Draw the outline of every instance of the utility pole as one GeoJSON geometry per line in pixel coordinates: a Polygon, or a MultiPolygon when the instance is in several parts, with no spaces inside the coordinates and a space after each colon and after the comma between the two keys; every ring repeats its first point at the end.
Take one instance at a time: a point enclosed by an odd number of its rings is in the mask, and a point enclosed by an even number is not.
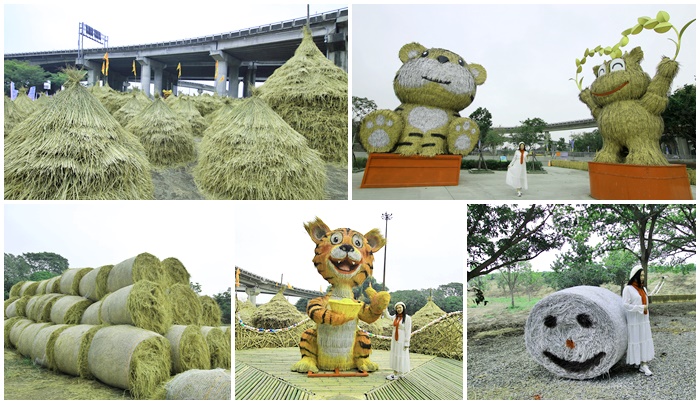
{"type": "Polygon", "coordinates": [[[388,239],[388,221],[392,219],[392,214],[386,212],[381,215],[381,216],[384,221],[385,219],[385,234],[384,236],[387,241],[387,242],[384,247],[384,258],[383,279],[383,283],[382,281],[383,289],[381,290],[386,290],[385,284],[386,264],[387,249],[388,239]]]}

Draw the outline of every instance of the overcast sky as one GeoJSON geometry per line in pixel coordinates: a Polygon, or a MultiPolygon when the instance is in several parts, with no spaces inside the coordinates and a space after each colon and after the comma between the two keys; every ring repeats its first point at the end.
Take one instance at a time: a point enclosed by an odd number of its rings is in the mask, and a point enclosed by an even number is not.
{"type": "MultiPolygon", "coordinates": [[[[579,91],[574,81],[570,81],[576,74],[575,60],[582,57],[586,48],[612,46],[620,40],[622,31],[633,26],[641,16],[655,17],[660,9],[670,13],[670,21],[678,30],[695,16],[695,4],[684,5],[465,5],[353,5],[351,19],[352,54],[352,95],[374,100],[380,109],[394,109],[400,104],[393,91],[393,77],[401,65],[397,54],[404,44],[418,42],[427,47],[444,48],[459,54],[468,63],[481,64],[487,71],[487,81],[477,88],[476,100],[461,114],[466,117],[479,107],[489,109],[494,126],[516,126],[526,119],[538,117],[549,123],[592,118],[589,110],[578,98],[579,91]]],[[[631,36],[625,51],[641,45],[645,56],[642,67],[652,77],[663,54],[672,58],[676,48],[668,38],[676,38],[672,30],[664,34],[644,29],[640,34],[631,36]]],[[[697,21],[685,31],[678,59],[681,69],[671,88],[695,83],[696,37],[697,21]]],[[[583,65],[583,88],[588,87],[594,78],[593,67],[605,59],[596,55],[583,65]]],[[[567,137],[569,132],[552,132],[552,138],[567,137]]]]}
{"type": "Polygon", "coordinates": [[[144,252],[152,254],[162,260],[169,257],[179,258],[191,276],[191,281],[202,284],[202,293],[208,295],[224,292],[233,282],[233,217],[231,204],[214,201],[201,202],[179,201],[98,201],[85,202],[5,202],[4,213],[4,252],[17,255],[27,252],[54,252],[68,259],[71,268],[92,267],[115,264],[144,252]]]}
{"type": "MultiPolygon", "coordinates": [[[[261,276],[278,281],[284,276],[283,281],[295,287],[313,290],[325,289],[328,284],[317,272],[312,262],[315,245],[302,225],[317,216],[332,229],[348,227],[364,234],[377,227],[385,235],[385,222],[382,218],[382,212],[392,213],[392,218],[388,223],[388,245],[375,254],[374,276],[381,284],[386,250],[386,283],[390,291],[435,288],[451,282],[463,282],[466,244],[466,204],[437,201],[424,202],[348,201],[300,202],[287,201],[283,202],[255,202],[239,203],[236,207],[235,236],[235,265],[261,276]]],[[[258,303],[268,301],[270,296],[259,295],[258,303]]],[[[247,295],[240,293],[238,299],[244,299],[247,295]]]]}

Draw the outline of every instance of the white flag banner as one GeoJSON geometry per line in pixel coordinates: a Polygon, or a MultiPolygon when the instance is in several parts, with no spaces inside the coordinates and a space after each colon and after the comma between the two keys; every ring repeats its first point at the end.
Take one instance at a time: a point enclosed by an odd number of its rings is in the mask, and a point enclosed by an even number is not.
{"type": "Polygon", "coordinates": [[[28,97],[32,100],[34,100],[36,97],[36,87],[34,86],[32,86],[29,91],[28,93],[28,97]]]}
{"type": "Polygon", "coordinates": [[[14,82],[11,82],[11,100],[15,100],[17,98],[18,94],[18,90],[15,89],[15,85],[14,82]]]}

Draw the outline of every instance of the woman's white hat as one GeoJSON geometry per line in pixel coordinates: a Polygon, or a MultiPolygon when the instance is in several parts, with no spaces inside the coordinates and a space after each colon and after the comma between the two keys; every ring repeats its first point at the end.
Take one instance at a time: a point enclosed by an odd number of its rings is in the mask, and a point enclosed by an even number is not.
{"type": "Polygon", "coordinates": [[[406,309],[406,305],[402,302],[398,302],[394,305],[394,309],[397,309],[395,308],[399,305],[403,306],[404,310],[406,309]]]}
{"type": "Polygon", "coordinates": [[[631,271],[628,279],[631,280],[638,271],[642,270],[642,266],[640,265],[635,265],[632,269],[631,271]]]}

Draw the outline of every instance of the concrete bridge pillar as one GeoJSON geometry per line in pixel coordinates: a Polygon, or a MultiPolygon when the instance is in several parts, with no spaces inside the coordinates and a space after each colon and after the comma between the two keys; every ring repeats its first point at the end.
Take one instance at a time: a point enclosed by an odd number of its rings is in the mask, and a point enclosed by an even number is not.
{"type": "Polygon", "coordinates": [[[248,301],[252,303],[255,307],[256,305],[256,296],[260,294],[261,292],[259,288],[255,287],[246,287],[246,293],[248,296],[248,301]]]}
{"type": "Polygon", "coordinates": [[[245,78],[243,90],[243,97],[250,97],[252,94],[252,90],[251,85],[254,89],[256,78],[256,71],[257,67],[256,67],[255,63],[251,63],[248,67],[245,78]]]}
{"type": "Polygon", "coordinates": [[[163,69],[167,66],[164,64],[156,61],[150,58],[144,57],[137,57],[136,59],[142,67],[141,72],[141,88],[150,98],[151,94],[150,86],[151,84],[151,75],[152,69],[154,74],[154,93],[162,96],[163,76],[163,69]]]}
{"type": "Polygon", "coordinates": [[[92,86],[96,84],[100,79],[101,67],[102,66],[100,62],[88,60],[83,57],[76,59],[76,65],[81,66],[87,69],[88,74],[87,75],[88,86],[92,86]]]}
{"type": "Polygon", "coordinates": [[[325,39],[327,44],[327,53],[326,57],[330,60],[337,66],[348,72],[348,55],[347,51],[348,47],[347,41],[348,35],[348,20],[346,16],[338,19],[336,23],[336,32],[327,34],[325,39]]]}
{"type": "Polygon", "coordinates": [[[232,98],[238,98],[238,89],[240,81],[239,78],[239,70],[241,63],[237,60],[232,63],[229,63],[228,78],[229,76],[229,86],[227,95],[232,98]]]}
{"type": "Polygon", "coordinates": [[[215,73],[215,81],[214,85],[216,89],[216,93],[221,96],[229,96],[233,93],[237,94],[238,78],[238,70],[241,61],[227,54],[220,50],[216,51],[211,51],[210,55],[218,64],[218,68],[215,73]],[[229,86],[228,91],[226,86],[229,81],[229,86]]]}

